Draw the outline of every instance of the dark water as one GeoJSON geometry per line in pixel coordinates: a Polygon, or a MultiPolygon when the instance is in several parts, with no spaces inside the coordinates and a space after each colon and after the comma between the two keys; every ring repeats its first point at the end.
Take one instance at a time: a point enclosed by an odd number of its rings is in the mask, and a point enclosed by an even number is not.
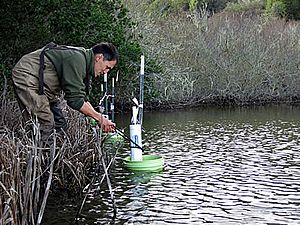
{"type": "MultiPolygon", "coordinates": [[[[119,152],[110,176],[117,208],[116,218],[113,218],[113,207],[107,186],[103,182],[101,190],[96,189],[100,186],[96,184],[82,212],[82,217],[77,224],[155,224],[159,225],[178,224],[222,224],[226,225],[237,224],[300,224],[300,121],[300,108],[285,106],[275,106],[246,109],[215,109],[211,108],[188,111],[157,113],[145,113],[143,140],[144,146],[147,150],[146,154],[159,154],[165,159],[165,166],[163,171],[159,173],[133,173],[126,170],[122,163],[122,159],[129,154],[129,148],[127,144],[119,152]]],[[[74,224],[74,220],[78,207],[75,203],[58,206],[49,205],[44,224],[50,225],[65,224],[74,224]]],[[[117,122],[119,126],[128,127],[129,117],[118,117],[117,122]]]]}

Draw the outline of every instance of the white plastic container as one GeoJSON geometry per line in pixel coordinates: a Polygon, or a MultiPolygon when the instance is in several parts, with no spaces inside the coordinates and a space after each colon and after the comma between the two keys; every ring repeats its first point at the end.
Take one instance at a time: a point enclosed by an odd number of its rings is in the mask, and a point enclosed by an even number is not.
{"type": "Polygon", "coordinates": [[[142,137],[141,128],[141,124],[133,124],[131,125],[130,126],[130,137],[131,139],[134,143],[131,142],[130,144],[131,148],[131,152],[130,157],[132,161],[141,161],[143,160],[142,155],[142,149],[139,148],[140,147],[142,148],[142,137]],[[136,143],[137,145],[133,144],[136,143]],[[136,146],[138,145],[139,147],[136,146]]]}

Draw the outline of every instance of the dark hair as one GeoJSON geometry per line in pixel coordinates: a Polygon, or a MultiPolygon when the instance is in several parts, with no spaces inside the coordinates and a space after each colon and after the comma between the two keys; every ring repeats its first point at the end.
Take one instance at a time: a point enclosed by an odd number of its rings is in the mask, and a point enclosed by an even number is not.
{"type": "Polygon", "coordinates": [[[105,42],[100,42],[102,43],[96,44],[96,45],[92,47],[92,52],[93,50],[94,55],[99,54],[103,54],[104,58],[104,60],[113,61],[111,60],[116,60],[116,63],[118,63],[119,59],[119,54],[116,48],[113,44],[105,42]]]}

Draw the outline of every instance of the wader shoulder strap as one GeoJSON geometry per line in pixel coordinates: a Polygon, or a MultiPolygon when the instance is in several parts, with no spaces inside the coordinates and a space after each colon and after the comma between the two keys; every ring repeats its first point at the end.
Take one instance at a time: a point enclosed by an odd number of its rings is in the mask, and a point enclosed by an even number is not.
{"type": "Polygon", "coordinates": [[[40,54],[40,58],[38,59],[40,59],[39,74],[39,95],[43,95],[44,93],[44,68],[45,70],[44,59],[45,51],[48,49],[55,48],[57,45],[55,43],[51,42],[45,46],[42,50],[40,54]]]}
{"type": "MultiPolygon", "coordinates": [[[[64,46],[63,45],[61,46],[56,44],[52,42],[51,42],[45,46],[42,50],[40,54],[40,58],[39,77],[39,95],[43,95],[44,93],[44,71],[45,67],[44,62],[45,51],[49,49],[58,49],[65,50],[70,49],[78,51],[81,51],[75,48],[64,46]]],[[[90,79],[89,75],[88,64],[86,56],[85,55],[86,63],[86,76],[85,80],[86,92],[88,96],[89,94],[89,79],[90,79]]]]}
{"type": "Polygon", "coordinates": [[[88,97],[89,93],[90,79],[89,72],[88,63],[86,55],[85,54],[86,66],[86,73],[85,84],[86,94],[88,97]]]}

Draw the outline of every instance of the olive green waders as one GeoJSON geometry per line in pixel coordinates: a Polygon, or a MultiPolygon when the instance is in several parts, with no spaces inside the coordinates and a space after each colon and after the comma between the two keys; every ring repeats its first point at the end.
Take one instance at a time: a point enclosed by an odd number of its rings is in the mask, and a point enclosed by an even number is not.
{"type": "Polygon", "coordinates": [[[12,70],[12,77],[14,84],[15,90],[24,121],[31,124],[32,124],[36,117],[40,125],[40,129],[43,141],[46,141],[55,128],[59,130],[62,129],[66,129],[67,124],[61,110],[58,106],[61,93],[61,89],[58,77],[54,66],[47,57],[44,57],[44,90],[42,95],[39,94],[39,79],[40,57],[41,49],[35,51],[22,57],[12,70]]]}

